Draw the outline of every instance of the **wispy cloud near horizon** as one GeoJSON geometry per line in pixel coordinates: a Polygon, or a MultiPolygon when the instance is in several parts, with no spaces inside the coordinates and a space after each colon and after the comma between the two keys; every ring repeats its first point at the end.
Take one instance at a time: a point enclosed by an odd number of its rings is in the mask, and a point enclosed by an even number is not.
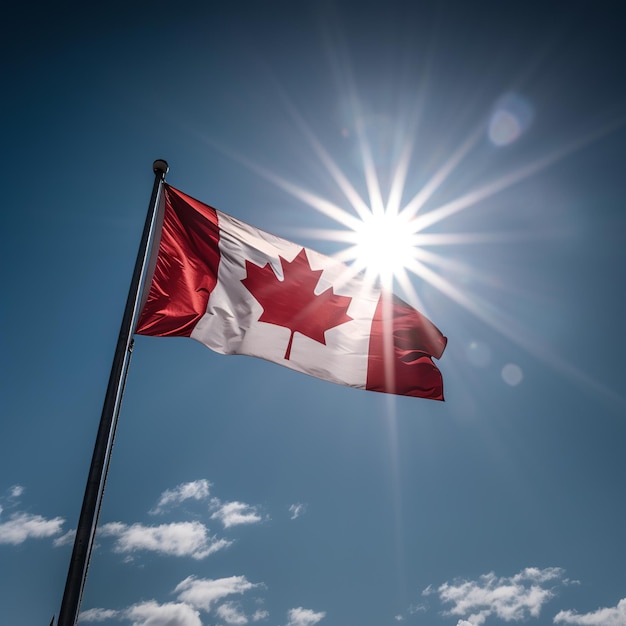
{"type": "Polygon", "coordinates": [[[289,506],[289,511],[291,515],[289,519],[294,520],[306,513],[307,505],[303,503],[295,503],[289,506]]]}

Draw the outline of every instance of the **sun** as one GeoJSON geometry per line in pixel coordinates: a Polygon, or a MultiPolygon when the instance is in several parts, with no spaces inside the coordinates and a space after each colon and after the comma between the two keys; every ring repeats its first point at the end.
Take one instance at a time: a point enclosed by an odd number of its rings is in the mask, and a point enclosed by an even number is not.
{"type": "Polygon", "coordinates": [[[355,226],[350,238],[353,243],[351,253],[354,259],[353,264],[356,268],[365,270],[370,276],[379,277],[384,284],[388,283],[401,274],[411,263],[414,258],[415,245],[413,228],[410,220],[406,216],[387,210],[382,212],[366,214],[355,226]]]}

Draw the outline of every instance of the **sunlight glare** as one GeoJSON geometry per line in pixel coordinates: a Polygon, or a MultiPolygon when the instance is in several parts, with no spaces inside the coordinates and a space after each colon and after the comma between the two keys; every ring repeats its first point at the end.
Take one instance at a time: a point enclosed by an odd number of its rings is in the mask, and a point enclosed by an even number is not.
{"type": "Polygon", "coordinates": [[[383,281],[388,281],[404,269],[410,262],[413,257],[413,233],[408,220],[401,215],[396,215],[385,212],[380,213],[371,213],[356,226],[354,233],[355,248],[354,253],[356,264],[366,268],[367,272],[380,276],[383,281]]]}

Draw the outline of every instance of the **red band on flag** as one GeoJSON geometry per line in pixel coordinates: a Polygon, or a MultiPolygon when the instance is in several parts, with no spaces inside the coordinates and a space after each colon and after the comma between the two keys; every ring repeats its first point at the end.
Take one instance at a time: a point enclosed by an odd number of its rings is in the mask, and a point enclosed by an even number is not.
{"type": "Polygon", "coordinates": [[[366,390],[426,398],[443,401],[443,382],[441,373],[431,360],[431,356],[440,358],[446,346],[447,340],[433,324],[416,310],[394,295],[387,296],[383,294],[380,298],[372,323],[369,350],[366,390]]]}
{"type": "Polygon", "coordinates": [[[165,208],[157,262],[148,296],[140,317],[136,333],[156,336],[190,336],[198,320],[205,314],[209,297],[216,284],[219,261],[219,230],[217,216],[214,209],[169,186],[164,184],[165,208]]]}

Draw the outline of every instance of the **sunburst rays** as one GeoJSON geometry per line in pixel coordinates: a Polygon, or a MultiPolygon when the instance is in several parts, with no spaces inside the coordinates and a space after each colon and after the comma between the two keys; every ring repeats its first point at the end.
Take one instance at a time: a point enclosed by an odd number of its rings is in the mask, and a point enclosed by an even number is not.
{"type": "Polygon", "coordinates": [[[415,151],[414,136],[417,126],[416,119],[409,120],[396,161],[392,168],[388,193],[384,195],[374,152],[360,118],[356,97],[351,98],[356,138],[367,196],[364,197],[305,121],[296,108],[281,90],[280,96],[291,118],[326,172],[346,201],[344,206],[283,177],[264,166],[225,147],[213,145],[290,195],[336,223],[337,227],[299,229],[298,233],[308,238],[344,244],[332,256],[348,265],[345,280],[354,274],[361,273],[390,291],[397,285],[406,301],[429,315],[420,295],[420,285],[427,284],[497,332],[562,373],[602,392],[605,396],[623,405],[625,400],[550,351],[542,341],[510,315],[503,313],[496,304],[468,290],[464,282],[468,278],[475,282],[498,287],[499,281],[493,276],[452,258],[447,251],[456,246],[502,244],[547,238],[548,232],[427,232],[434,226],[481,205],[487,200],[536,175],[624,125],[626,119],[622,117],[578,137],[485,183],[480,184],[441,204],[434,204],[435,193],[442,190],[485,137],[488,130],[488,122],[480,122],[450,153],[443,163],[408,201],[403,201],[415,151]]]}

